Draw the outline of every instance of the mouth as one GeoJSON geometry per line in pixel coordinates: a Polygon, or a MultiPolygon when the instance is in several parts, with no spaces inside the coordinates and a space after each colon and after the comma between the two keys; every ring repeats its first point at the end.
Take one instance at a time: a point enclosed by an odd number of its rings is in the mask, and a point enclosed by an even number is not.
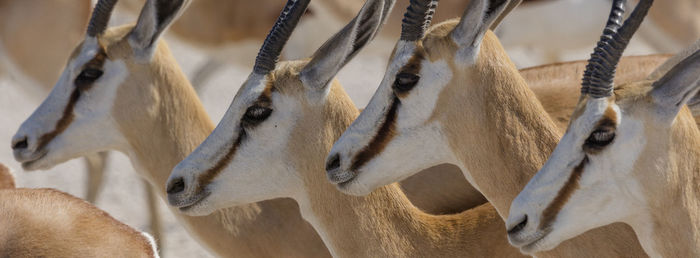
{"type": "Polygon", "coordinates": [[[204,191],[191,198],[186,203],[177,206],[180,212],[187,212],[191,210],[207,198],[211,193],[207,191],[204,191]]]}
{"type": "Polygon", "coordinates": [[[328,173],[328,178],[330,182],[337,185],[341,189],[352,183],[356,177],[356,174],[351,171],[345,170],[340,171],[336,170],[328,173]]]}
{"type": "Polygon", "coordinates": [[[44,150],[43,150],[39,152],[35,152],[35,154],[31,157],[20,160],[18,159],[21,163],[22,168],[25,170],[33,170],[38,169],[35,165],[45,157],[48,153],[48,151],[44,150]]]}
{"type": "Polygon", "coordinates": [[[537,252],[542,251],[547,248],[541,245],[542,243],[549,234],[552,231],[546,230],[548,231],[541,231],[537,232],[535,236],[527,243],[525,243],[519,247],[522,252],[524,253],[531,254],[537,252]]]}

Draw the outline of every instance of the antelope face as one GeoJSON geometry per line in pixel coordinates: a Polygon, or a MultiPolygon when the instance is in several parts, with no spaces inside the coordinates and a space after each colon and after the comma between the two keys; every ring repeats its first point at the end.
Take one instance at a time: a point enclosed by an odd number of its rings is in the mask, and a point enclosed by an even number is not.
{"type": "Polygon", "coordinates": [[[25,170],[46,169],[64,161],[115,146],[123,142],[118,136],[114,122],[110,117],[111,109],[115,99],[117,88],[126,81],[128,72],[124,61],[110,57],[104,43],[97,38],[89,37],[75,49],[73,56],[66,66],[61,76],[46,99],[21,126],[13,138],[12,143],[15,159],[21,163],[25,170]]]}
{"type": "Polygon", "coordinates": [[[287,144],[292,134],[291,130],[303,113],[300,102],[282,92],[279,85],[283,85],[287,89],[302,86],[297,74],[280,70],[264,76],[253,73],[238,92],[223,118],[212,133],[195,151],[174,168],[167,185],[170,204],[179,208],[181,212],[190,215],[206,215],[218,209],[275,198],[292,196],[302,184],[297,173],[291,166],[290,152],[287,148],[287,144]]]}
{"type": "MultiPolygon", "coordinates": [[[[21,126],[11,142],[15,158],[26,170],[45,169],[70,159],[99,151],[111,149],[123,150],[127,142],[118,129],[113,114],[125,114],[137,108],[132,105],[121,111],[122,107],[113,108],[118,103],[133,103],[129,97],[116,99],[120,96],[143,97],[153,83],[155,77],[167,72],[172,66],[153,66],[160,61],[154,61],[154,56],[162,58],[167,48],[159,48],[159,38],[162,33],[187,4],[187,0],[147,0],[135,26],[126,26],[105,30],[116,1],[100,0],[96,5],[88,27],[86,38],[75,50],[59,80],[47,98],[21,126]]],[[[139,110],[134,114],[148,114],[150,110],[139,110]]]]}
{"type": "Polygon", "coordinates": [[[678,171],[679,160],[692,160],[694,155],[688,148],[697,150],[698,133],[695,121],[685,105],[696,96],[700,88],[700,79],[696,76],[700,69],[700,51],[696,51],[655,82],[644,81],[623,86],[615,90],[614,97],[587,100],[577,108],[566,133],[545,164],[512,203],[507,224],[510,243],[529,253],[552,249],[562,242],[594,228],[617,222],[627,222],[636,230],[650,230],[650,208],[653,200],[667,200],[659,195],[665,192],[658,189],[670,178],[683,177],[671,173],[688,173],[688,171],[678,171]],[[683,145],[685,149],[673,150],[683,145]]]}
{"type": "Polygon", "coordinates": [[[508,220],[509,236],[510,242],[525,252],[530,253],[552,249],[563,241],[574,237],[591,229],[627,219],[637,211],[644,201],[638,198],[642,190],[637,182],[630,179],[637,161],[646,144],[645,123],[625,107],[629,106],[625,100],[618,100],[616,104],[605,97],[582,102],[575,112],[568,129],[547,162],[512,203],[508,220]]]}
{"type": "Polygon", "coordinates": [[[399,41],[393,54],[385,76],[368,105],[359,116],[334,145],[327,159],[327,173],[329,180],[345,193],[357,195],[366,195],[378,187],[402,180],[425,168],[443,163],[449,156],[444,147],[447,143],[442,133],[439,121],[433,117],[439,95],[452,79],[453,69],[442,55],[453,51],[425,51],[449,45],[449,37],[418,42],[399,41]]]}
{"type": "Polygon", "coordinates": [[[393,6],[394,0],[367,0],[355,19],[330,39],[307,61],[286,62],[275,66],[280,51],[308,4],[309,0],[289,1],[259,53],[252,74],[236,96],[224,117],[212,134],[191,154],[174,169],[168,181],[167,190],[169,203],[188,215],[205,215],[222,208],[280,197],[291,197],[298,201],[302,198],[307,201],[309,180],[320,177],[323,184],[323,158],[331,143],[350,122],[357,110],[338,84],[332,82],[338,71],[374,37],[393,6]]]}

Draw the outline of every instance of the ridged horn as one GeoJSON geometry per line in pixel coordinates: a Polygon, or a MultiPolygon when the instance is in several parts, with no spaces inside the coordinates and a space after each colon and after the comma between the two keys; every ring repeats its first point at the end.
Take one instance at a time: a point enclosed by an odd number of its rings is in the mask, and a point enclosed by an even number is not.
{"type": "Polygon", "coordinates": [[[95,6],[89,23],[87,31],[87,35],[91,37],[95,37],[100,34],[104,32],[107,27],[109,21],[113,10],[118,0],[100,0],[95,6]]]}
{"type": "Polygon", "coordinates": [[[428,27],[429,27],[438,4],[438,0],[411,0],[402,21],[402,30],[400,39],[406,41],[416,41],[423,37],[424,34],[428,27]]]}
{"type": "Polygon", "coordinates": [[[614,85],[613,83],[617,65],[621,57],[631,38],[636,31],[646,15],[654,0],[642,0],[638,3],[630,17],[620,26],[624,12],[625,0],[615,0],[606,26],[600,40],[594,50],[584,73],[581,94],[587,94],[594,98],[602,98],[611,96],[613,93],[614,85]]]}
{"type": "Polygon", "coordinates": [[[273,27],[267,36],[256,58],[255,65],[253,71],[258,74],[266,74],[274,69],[282,49],[288,40],[301,17],[307,9],[310,0],[288,0],[285,6],[273,27]]]}

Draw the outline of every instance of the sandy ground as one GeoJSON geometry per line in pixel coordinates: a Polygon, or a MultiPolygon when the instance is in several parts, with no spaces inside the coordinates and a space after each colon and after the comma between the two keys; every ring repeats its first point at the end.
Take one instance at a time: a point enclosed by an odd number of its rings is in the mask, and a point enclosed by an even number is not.
{"type": "MultiPolygon", "coordinates": [[[[10,147],[11,138],[19,126],[41,102],[45,93],[30,89],[23,89],[14,81],[6,76],[0,79],[0,161],[14,169],[20,187],[50,187],[65,191],[76,196],[83,197],[86,192],[86,179],[84,166],[82,160],[75,160],[59,165],[48,171],[30,172],[22,171],[20,164],[14,161],[10,147]]],[[[110,157],[104,185],[96,204],[119,220],[139,229],[148,229],[148,215],[141,181],[127,158],[119,153],[113,152],[110,157]]],[[[393,45],[391,41],[378,41],[352,61],[339,75],[339,79],[357,105],[361,107],[366,104],[382,78],[387,59],[393,45]]],[[[229,65],[212,77],[201,97],[205,107],[214,121],[219,121],[238,88],[251,70],[252,60],[243,62],[239,59],[237,63],[248,63],[245,65],[229,65]]],[[[211,255],[193,240],[177,222],[167,209],[164,202],[160,202],[160,208],[164,223],[164,244],[161,248],[163,257],[210,257],[211,255]]],[[[184,71],[189,75],[201,64],[205,61],[201,52],[173,39],[168,39],[172,49],[184,71]]],[[[528,49],[511,49],[509,54],[521,63],[531,63],[528,49]]],[[[586,59],[593,45],[587,48],[566,53],[565,59],[586,59]]],[[[628,53],[635,54],[652,53],[650,49],[641,44],[635,44],[628,53]]]]}

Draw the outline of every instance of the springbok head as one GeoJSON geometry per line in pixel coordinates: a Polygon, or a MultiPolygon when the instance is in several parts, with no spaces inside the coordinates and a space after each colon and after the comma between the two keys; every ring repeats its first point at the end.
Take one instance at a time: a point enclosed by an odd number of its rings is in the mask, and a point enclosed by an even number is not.
{"type": "Polygon", "coordinates": [[[438,1],[412,0],[403,22],[401,37],[395,47],[383,80],[366,108],[335,144],[327,159],[327,176],[342,192],[358,195],[365,195],[380,186],[400,181],[426,168],[453,160],[453,156],[447,150],[448,143],[440,125],[451,121],[440,109],[445,105],[467,103],[471,100],[461,94],[473,95],[477,85],[499,84],[490,79],[495,75],[490,67],[517,72],[489,28],[498,24],[499,20],[521,1],[500,1],[474,0],[470,2],[460,21],[448,21],[427,30],[438,1]]]}
{"type": "MultiPolygon", "coordinates": [[[[647,215],[654,200],[667,199],[659,196],[668,193],[658,188],[674,177],[682,177],[692,171],[684,171],[684,164],[697,159],[698,137],[697,128],[685,105],[698,91],[700,64],[700,52],[696,52],[679,63],[658,80],[654,81],[649,80],[613,87],[615,68],[624,49],[650,7],[653,0],[641,0],[628,19],[622,24],[625,0],[616,0],[613,4],[608,23],[584,73],[580,100],[571,118],[567,131],[545,164],[512,203],[507,223],[509,240],[514,245],[529,253],[552,249],[562,242],[594,228],[617,222],[629,223],[637,232],[636,222],[647,215]]],[[[648,223],[643,227],[654,227],[648,223]]]]}
{"type": "MultiPolygon", "coordinates": [[[[358,112],[341,86],[332,79],[346,63],[375,36],[394,4],[394,0],[368,0],[354,19],[330,39],[308,60],[276,63],[280,52],[310,0],[289,0],[258,54],[253,71],[236,95],[222,120],[208,138],[192,153],[174,168],[167,184],[168,201],[187,215],[205,215],[222,208],[280,197],[291,197],[296,199],[305,193],[305,179],[315,176],[307,173],[323,171],[323,160],[332,143],[350,123],[358,112]],[[317,168],[310,164],[320,164],[317,168]]],[[[325,183],[325,175],[321,173],[318,180],[325,183]]]]}
{"type": "Polygon", "coordinates": [[[132,115],[146,114],[154,110],[138,109],[157,102],[153,97],[157,87],[164,87],[174,80],[187,81],[177,67],[165,44],[158,41],[162,33],[187,5],[188,0],[148,0],[145,5],[135,25],[107,29],[107,25],[117,0],[100,0],[95,6],[85,39],[76,47],[59,79],[46,99],[21,126],[11,141],[15,158],[26,170],[46,169],[65,161],[88,154],[109,149],[119,149],[127,143],[119,131],[117,123],[135,119],[132,115]],[[153,78],[160,78],[164,80],[157,81],[153,78]]]}

